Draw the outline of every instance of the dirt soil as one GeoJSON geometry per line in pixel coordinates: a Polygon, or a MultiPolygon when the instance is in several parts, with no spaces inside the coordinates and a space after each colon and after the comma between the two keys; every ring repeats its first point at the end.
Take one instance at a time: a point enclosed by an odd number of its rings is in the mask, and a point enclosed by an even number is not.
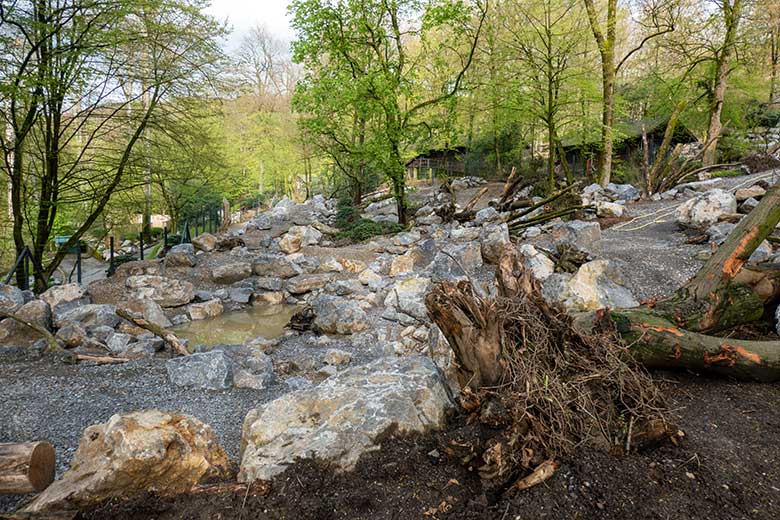
{"type": "Polygon", "coordinates": [[[354,472],[338,474],[324,466],[311,461],[301,461],[272,482],[268,494],[243,488],[218,494],[200,493],[166,500],[150,496],[127,503],[111,503],[80,516],[86,519],[272,519],[319,520],[343,518],[354,519],[585,519],[780,519],[780,396],[779,385],[748,384],[709,379],[690,374],[659,374],[685,436],[682,447],[664,446],[645,453],[621,457],[585,448],[562,462],[554,477],[542,485],[523,492],[499,495],[483,486],[478,477],[444,455],[444,447],[455,437],[462,419],[455,418],[448,432],[387,441],[380,450],[362,458],[354,472]]]}

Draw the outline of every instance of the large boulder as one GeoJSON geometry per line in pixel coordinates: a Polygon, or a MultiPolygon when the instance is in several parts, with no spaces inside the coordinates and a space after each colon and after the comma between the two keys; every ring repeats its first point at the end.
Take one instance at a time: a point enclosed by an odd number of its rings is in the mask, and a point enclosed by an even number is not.
{"type": "Polygon", "coordinates": [[[261,350],[260,343],[256,340],[255,344],[249,343],[245,345],[218,345],[212,348],[209,352],[222,352],[229,359],[232,366],[233,386],[239,388],[247,388],[257,390],[262,390],[268,387],[274,380],[274,369],[271,357],[261,350]]]}
{"type": "Polygon", "coordinates": [[[2,284],[0,284],[0,313],[14,313],[25,304],[25,299],[21,290],[14,286],[2,284]]]}
{"type": "Polygon", "coordinates": [[[316,316],[314,323],[322,332],[329,334],[352,334],[364,331],[369,328],[368,318],[365,312],[354,299],[348,299],[326,295],[322,295],[315,300],[313,304],[316,316]]]}
{"type": "Polygon", "coordinates": [[[598,217],[605,218],[619,218],[623,216],[625,210],[625,206],[617,203],[604,201],[596,203],[596,212],[598,217]]]}
{"type": "Polygon", "coordinates": [[[165,496],[189,492],[195,485],[207,480],[230,477],[228,458],[211,427],[195,418],[186,415],[150,410],[114,415],[105,423],[91,426],[85,429],[69,470],[35,499],[25,510],[31,512],[54,511],[84,508],[111,499],[125,499],[151,493],[165,496]]]}
{"type": "Polygon", "coordinates": [[[482,252],[480,243],[476,242],[470,242],[463,244],[447,244],[436,254],[430,268],[431,278],[436,282],[446,280],[455,280],[466,279],[470,275],[474,274],[483,264],[482,252]]]}
{"type": "Polygon", "coordinates": [[[65,313],[54,316],[54,324],[56,328],[60,328],[70,323],[76,323],[89,332],[94,329],[101,327],[107,327],[114,328],[121,322],[121,318],[116,314],[116,306],[107,304],[87,304],[73,309],[65,313]]]}
{"type": "Polygon", "coordinates": [[[217,298],[215,298],[205,302],[195,303],[188,305],[187,310],[190,319],[194,321],[214,318],[223,314],[224,310],[221,300],[217,298]]]}
{"type": "Polygon", "coordinates": [[[211,277],[214,282],[220,284],[231,284],[245,279],[252,275],[252,265],[247,262],[236,262],[234,263],[222,264],[212,269],[211,277]]]}
{"type": "Polygon", "coordinates": [[[542,285],[542,292],[547,301],[556,301],[563,304],[567,309],[579,311],[592,311],[604,308],[630,308],[639,306],[639,302],[634,298],[630,291],[622,285],[623,281],[617,270],[606,260],[597,260],[583,264],[573,276],[566,273],[549,275],[542,285]]]}
{"type": "Polygon", "coordinates": [[[172,326],[170,321],[159,304],[152,300],[148,299],[139,300],[137,299],[122,303],[120,306],[136,318],[143,319],[150,323],[162,328],[168,328],[172,326]]]}
{"type": "Polygon", "coordinates": [[[420,357],[381,359],[368,365],[351,368],[332,376],[317,386],[289,393],[248,413],[243,424],[240,481],[251,482],[260,479],[266,480],[280,473],[298,458],[316,458],[342,470],[352,470],[361,454],[378,449],[381,441],[391,432],[402,433],[422,432],[443,427],[450,403],[436,368],[429,359],[420,357]]]}
{"type": "Polygon", "coordinates": [[[551,232],[553,243],[553,247],[564,245],[586,253],[594,253],[599,251],[601,238],[601,228],[597,222],[587,222],[576,220],[560,223],[554,226],[551,232]]]}
{"type": "MultiPolygon", "coordinates": [[[[28,327],[10,318],[7,318],[0,321],[0,344],[23,346],[27,346],[31,345],[36,341],[42,338],[41,335],[28,327]]],[[[27,321],[40,326],[47,330],[51,330],[51,311],[49,306],[45,301],[39,300],[32,300],[19,308],[15,313],[16,316],[27,321]]]]}
{"type": "Polygon", "coordinates": [[[191,241],[193,246],[198,249],[205,252],[209,252],[213,251],[217,247],[218,239],[213,235],[209,233],[204,233],[195,237],[191,241]]]}
{"type": "Polygon", "coordinates": [[[518,249],[521,256],[523,264],[526,269],[530,269],[533,275],[537,280],[542,281],[546,280],[549,276],[553,274],[555,270],[555,263],[546,255],[537,249],[533,245],[527,244],[522,244],[518,249]]]}
{"type": "Polygon", "coordinates": [[[190,282],[156,275],[139,275],[127,277],[125,284],[129,290],[128,299],[151,299],[163,307],[176,307],[185,305],[194,299],[194,291],[193,286],[190,282]]]}
{"type": "Polygon", "coordinates": [[[386,309],[382,316],[388,319],[407,323],[414,324],[420,321],[428,321],[424,298],[427,291],[431,283],[431,278],[414,276],[406,279],[396,281],[394,285],[390,288],[384,302],[386,309]]]}
{"type": "Polygon", "coordinates": [[[290,278],[302,273],[302,269],[295,263],[284,256],[269,254],[262,254],[255,258],[252,264],[253,273],[259,276],[279,278],[290,278]]]}
{"type": "Polygon", "coordinates": [[[509,231],[506,223],[487,225],[481,228],[480,238],[481,244],[481,255],[485,263],[492,264],[497,264],[502,254],[505,245],[510,243],[509,231]]]}
{"type": "Polygon", "coordinates": [[[603,191],[613,200],[620,200],[628,202],[639,200],[641,196],[641,190],[630,184],[619,184],[609,183],[603,191]]]}
{"type": "Polygon", "coordinates": [[[719,189],[714,189],[703,194],[693,198],[687,201],[677,208],[675,215],[676,222],[683,227],[698,229],[704,229],[718,222],[719,218],[726,214],[732,214],[737,212],[737,202],[736,198],[732,193],[719,189]]]}
{"type": "Polygon", "coordinates": [[[332,278],[332,275],[328,274],[302,274],[289,279],[287,283],[287,291],[295,295],[304,294],[314,290],[323,288],[332,278]]]}
{"type": "Polygon", "coordinates": [[[68,311],[82,305],[91,303],[91,299],[84,288],[80,285],[76,283],[72,283],[52,287],[40,295],[40,299],[47,302],[54,316],[68,311]]]}
{"type": "Polygon", "coordinates": [[[192,244],[178,244],[180,245],[173,246],[169,252],[165,255],[164,263],[166,267],[193,267],[197,265],[197,259],[194,253],[194,248],[192,244]]]}
{"type": "Polygon", "coordinates": [[[171,359],[166,362],[166,369],[171,382],[176,385],[180,386],[211,390],[223,390],[231,388],[233,384],[233,366],[231,360],[224,352],[217,350],[192,354],[171,359]]]}

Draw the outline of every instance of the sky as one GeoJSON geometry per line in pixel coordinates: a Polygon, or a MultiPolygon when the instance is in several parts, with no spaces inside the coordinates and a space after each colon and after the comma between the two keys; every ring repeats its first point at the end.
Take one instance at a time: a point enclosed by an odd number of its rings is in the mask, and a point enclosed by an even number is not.
{"type": "Polygon", "coordinates": [[[229,27],[233,30],[227,41],[227,50],[231,50],[236,47],[247,30],[257,24],[265,25],[275,36],[291,41],[294,35],[287,17],[287,7],[291,0],[212,0],[212,4],[206,11],[220,20],[227,20],[229,27]]]}

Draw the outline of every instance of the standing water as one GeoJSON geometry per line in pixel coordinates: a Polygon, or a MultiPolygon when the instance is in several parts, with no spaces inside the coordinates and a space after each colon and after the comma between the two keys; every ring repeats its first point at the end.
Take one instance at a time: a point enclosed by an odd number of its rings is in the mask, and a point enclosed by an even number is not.
{"type": "Polygon", "coordinates": [[[192,321],[185,324],[171,329],[179,336],[189,340],[190,345],[242,344],[247,340],[262,336],[268,339],[280,336],[284,333],[284,328],[298,308],[294,305],[271,305],[273,306],[254,307],[240,311],[226,313],[215,318],[204,320],[192,321]]]}

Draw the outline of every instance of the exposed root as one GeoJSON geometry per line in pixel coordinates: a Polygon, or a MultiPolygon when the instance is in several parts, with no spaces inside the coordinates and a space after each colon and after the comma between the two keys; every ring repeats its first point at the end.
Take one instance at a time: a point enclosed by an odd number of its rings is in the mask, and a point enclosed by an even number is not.
{"type": "MultiPolygon", "coordinates": [[[[461,399],[462,410],[470,414],[474,429],[466,433],[462,442],[450,447],[451,453],[478,471],[483,478],[502,486],[526,477],[528,484],[544,475],[547,479],[552,474],[551,461],[572,453],[582,445],[596,446],[614,452],[640,448],[677,432],[665,420],[665,406],[661,393],[645,370],[636,363],[613,329],[609,316],[605,311],[592,334],[580,332],[573,319],[560,308],[549,304],[542,297],[539,285],[523,267],[514,249],[508,248],[501,260],[497,273],[498,296],[493,300],[478,296],[468,282],[438,284],[426,298],[429,314],[446,336],[455,355],[457,373],[464,389],[461,399]]],[[[514,488],[530,487],[519,483],[514,488]]]]}

